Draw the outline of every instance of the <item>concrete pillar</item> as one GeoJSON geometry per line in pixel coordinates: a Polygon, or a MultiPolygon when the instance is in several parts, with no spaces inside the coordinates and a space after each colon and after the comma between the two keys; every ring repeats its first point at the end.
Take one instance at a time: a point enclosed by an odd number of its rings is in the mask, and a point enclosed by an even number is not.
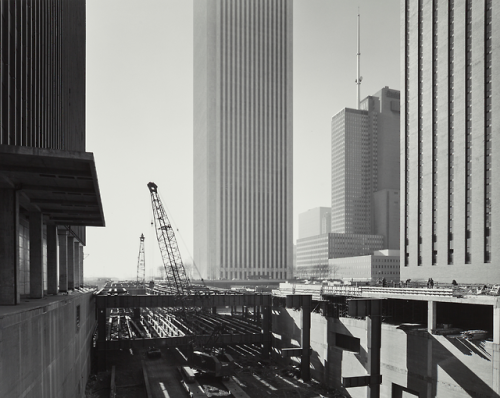
{"type": "Polygon", "coordinates": [[[380,385],[377,380],[380,376],[380,360],[381,338],[381,300],[371,300],[371,310],[370,315],[366,317],[367,325],[367,332],[368,364],[367,372],[372,377],[372,381],[368,388],[368,398],[380,398],[380,385]]]}
{"type": "Polygon", "coordinates": [[[67,234],[66,230],[58,229],[59,253],[59,292],[68,292],[68,257],[67,238],[67,234]]]}
{"type": "Polygon", "coordinates": [[[492,381],[492,388],[494,392],[500,395],[500,297],[496,297],[496,302],[493,307],[493,341],[492,370],[493,374],[492,381]]]}
{"type": "Polygon", "coordinates": [[[428,333],[433,334],[435,331],[437,327],[437,315],[436,317],[437,311],[437,302],[433,301],[428,301],[428,333]]]}
{"type": "Polygon", "coordinates": [[[310,339],[311,317],[311,309],[312,295],[305,295],[301,296],[302,300],[301,325],[301,346],[302,350],[301,359],[301,377],[304,382],[310,381],[310,339]]]}
{"type": "Polygon", "coordinates": [[[47,225],[47,291],[48,294],[57,295],[58,291],[58,275],[57,252],[57,225],[47,225]]]}
{"type": "Polygon", "coordinates": [[[74,247],[73,253],[74,255],[74,288],[76,289],[80,287],[80,249],[79,251],[80,242],[75,239],[73,243],[74,247]]]}
{"type": "Polygon", "coordinates": [[[80,279],[79,277],[80,282],[80,286],[83,287],[84,283],[84,276],[83,259],[84,261],[83,254],[83,246],[81,243],[79,246],[79,254],[80,268],[79,266],[80,272],[80,279]]]}
{"type": "Polygon", "coordinates": [[[30,259],[30,298],[43,298],[44,289],[43,266],[43,216],[41,212],[29,212],[29,229],[30,251],[29,257],[30,259]]]}
{"type": "Polygon", "coordinates": [[[17,192],[13,189],[0,189],[0,305],[14,305],[20,303],[20,297],[17,285],[19,276],[19,210],[17,192]]]}
{"type": "Polygon", "coordinates": [[[68,257],[67,255],[68,275],[68,290],[74,290],[75,286],[75,267],[74,262],[75,258],[74,253],[74,237],[68,235],[67,240],[67,251],[68,257]]]}

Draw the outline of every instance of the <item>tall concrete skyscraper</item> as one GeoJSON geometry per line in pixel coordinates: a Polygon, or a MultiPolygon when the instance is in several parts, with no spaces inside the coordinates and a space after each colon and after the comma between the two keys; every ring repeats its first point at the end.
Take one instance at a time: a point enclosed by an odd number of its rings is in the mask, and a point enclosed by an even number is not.
{"type": "MultiPolygon", "coordinates": [[[[372,249],[399,249],[399,151],[400,95],[399,91],[385,88],[361,101],[360,109],[345,108],[332,118],[331,191],[331,232],[345,234],[347,239],[350,235],[383,235],[383,247],[376,247],[372,249]]],[[[374,244],[379,245],[381,240],[373,238],[374,244]]]]}
{"type": "Polygon", "coordinates": [[[266,277],[277,279],[290,277],[292,265],[292,1],[274,0],[241,2],[226,0],[194,0],[194,262],[205,279],[240,279],[266,277]]]}
{"type": "Polygon", "coordinates": [[[451,282],[452,280],[483,283],[500,283],[499,261],[500,251],[500,113],[492,111],[500,106],[500,1],[480,0],[417,1],[407,0],[401,6],[401,64],[403,93],[401,129],[401,183],[403,195],[401,210],[402,227],[401,232],[402,278],[425,279],[431,277],[437,281],[451,282]]]}

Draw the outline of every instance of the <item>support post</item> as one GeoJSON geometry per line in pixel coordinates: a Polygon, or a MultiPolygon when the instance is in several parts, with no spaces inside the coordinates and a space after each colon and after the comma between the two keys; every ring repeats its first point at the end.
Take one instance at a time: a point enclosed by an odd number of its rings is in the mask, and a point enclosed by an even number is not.
{"type": "Polygon", "coordinates": [[[436,330],[437,324],[437,319],[436,315],[437,311],[436,310],[437,303],[438,302],[430,300],[432,301],[428,301],[428,332],[429,334],[433,334],[436,330]]]}
{"type": "Polygon", "coordinates": [[[301,377],[304,382],[310,381],[310,338],[311,316],[311,309],[312,295],[303,295],[302,298],[302,311],[301,316],[302,320],[301,329],[301,346],[302,350],[301,359],[301,377]]]}
{"type": "Polygon", "coordinates": [[[47,293],[53,295],[57,295],[58,291],[58,275],[57,252],[57,226],[51,224],[46,226],[47,230],[47,293]]]}
{"type": "Polygon", "coordinates": [[[75,271],[74,258],[75,260],[74,251],[74,237],[68,235],[67,240],[67,256],[68,278],[68,290],[74,290],[75,288],[75,271]]]}
{"type": "Polygon", "coordinates": [[[495,393],[500,395],[500,297],[496,297],[496,302],[493,307],[493,342],[492,369],[493,373],[492,382],[492,388],[495,393]]]}
{"type": "Polygon", "coordinates": [[[68,256],[67,239],[67,235],[66,230],[62,229],[58,229],[59,251],[59,291],[66,293],[68,290],[68,256]]]}
{"type": "Polygon", "coordinates": [[[20,296],[18,288],[19,271],[19,214],[18,197],[17,192],[13,189],[0,189],[0,305],[15,305],[20,303],[20,296]]]}
{"type": "Polygon", "coordinates": [[[41,212],[35,212],[29,212],[29,228],[30,250],[29,259],[30,257],[30,298],[36,299],[43,298],[44,289],[43,266],[43,216],[41,212]]]}
{"type": "MultiPolygon", "coordinates": [[[[371,300],[371,311],[366,318],[367,322],[367,330],[368,366],[368,374],[371,375],[371,379],[378,379],[380,375],[380,360],[381,338],[381,300],[371,300]]],[[[380,382],[371,382],[368,386],[368,398],[380,398],[380,382]]]]}

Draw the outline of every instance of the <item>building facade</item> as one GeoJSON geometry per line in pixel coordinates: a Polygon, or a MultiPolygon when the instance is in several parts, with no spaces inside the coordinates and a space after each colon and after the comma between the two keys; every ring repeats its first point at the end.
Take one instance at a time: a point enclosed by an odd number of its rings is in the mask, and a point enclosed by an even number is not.
{"type": "Polygon", "coordinates": [[[296,253],[296,271],[293,275],[300,278],[319,277],[327,272],[328,265],[329,243],[329,233],[324,234],[320,234],[303,238],[297,240],[296,253]]]}
{"type": "Polygon", "coordinates": [[[84,283],[83,250],[86,226],[105,226],[93,153],[85,152],[85,105],[86,5],[84,0],[44,2],[33,0],[0,1],[0,40],[1,46],[0,91],[0,328],[2,335],[0,342],[0,397],[15,397],[35,395],[42,398],[85,397],[85,383],[90,375],[92,339],[96,324],[93,293],[81,289],[84,283]]]}
{"type": "Polygon", "coordinates": [[[263,3],[195,0],[194,7],[194,260],[204,279],[242,279],[267,275],[272,279],[289,278],[292,267],[292,4],[284,0],[270,0],[263,3]]]}
{"type": "Polygon", "coordinates": [[[393,198],[378,192],[389,190],[399,193],[399,128],[400,116],[399,92],[385,87],[377,93],[364,99],[360,104],[360,109],[345,108],[332,118],[331,131],[331,180],[331,228],[333,233],[374,235],[379,234],[385,236],[384,248],[399,249],[399,207],[395,206],[393,198]]]}
{"type": "Polygon", "coordinates": [[[384,247],[384,236],[380,235],[357,234],[329,233],[328,259],[349,257],[372,254],[375,250],[382,250],[384,247]]]}
{"type": "Polygon", "coordinates": [[[402,278],[425,279],[431,277],[437,281],[449,282],[453,279],[479,283],[500,282],[497,264],[500,259],[500,216],[500,184],[495,183],[500,172],[500,114],[492,112],[500,103],[500,75],[494,72],[500,70],[500,3],[491,0],[407,1],[401,6],[401,61],[403,96],[401,111],[401,183],[403,195],[401,210],[401,227],[402,278]]]}
{"type": "Polygon", "coordinates": [[[325,234],[330,232],[331,224],[330,207],[318,207],[316,208],[310,209],[307,211],[299,214],[298,235],[299,239],[305,238],[318,235],[325,234]]]}
{"type": "Polygon", "coordinates": [[[342,258],[329,259],[329,277],[335,279],[342,279],[346,281],[357,282],[380,282],[385,278],[386,282],[400,282],[400,254],[399,250],[379,250],[370,255],[342,258]]]}

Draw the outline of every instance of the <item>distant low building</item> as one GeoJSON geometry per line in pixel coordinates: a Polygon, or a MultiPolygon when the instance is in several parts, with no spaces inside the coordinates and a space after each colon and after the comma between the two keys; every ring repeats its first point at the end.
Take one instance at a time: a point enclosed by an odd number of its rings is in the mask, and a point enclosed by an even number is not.
{"type": "Polygon", "coordinates": [[[369,281],[374,282],[381,281],[385,278],[387,282],[391,281],[396,282],[400,281],[400,250],[378,250],[371,255],[329,259],[328,274],[328,278],[333,279],[342,279],[352,281],[369,281]]]}

